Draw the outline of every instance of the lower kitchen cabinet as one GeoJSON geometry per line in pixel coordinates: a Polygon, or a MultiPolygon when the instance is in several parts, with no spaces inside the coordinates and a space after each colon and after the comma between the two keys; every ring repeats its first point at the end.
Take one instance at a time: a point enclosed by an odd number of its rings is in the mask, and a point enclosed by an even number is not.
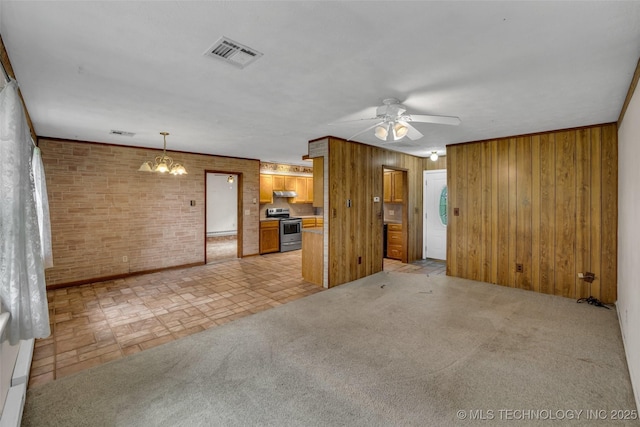
{"type": "Polygon", "coordinates": [[[260,254],[264,254],[268,253],[279,252],[280,248],[279,235],[279,221],[275,220],[268,221],[261,221],[259,229],[259,250],[260,254]]]}
{"type": "Polygon", "coordinates": [[[403,235],[402,228],[402,224],[388,224],[387,229],[387,258],[402,260],[404,252],[403,235]]]}
{"type": "Polygon", "coordinates": [[[316,218],[302,218],[302,228],[305,228],[316,227],[316,218]]]}

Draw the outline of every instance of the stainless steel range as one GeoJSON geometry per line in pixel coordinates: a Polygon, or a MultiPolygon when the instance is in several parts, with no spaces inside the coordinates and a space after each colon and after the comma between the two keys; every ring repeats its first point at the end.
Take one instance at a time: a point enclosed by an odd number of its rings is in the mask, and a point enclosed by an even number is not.
{"type": "Polygon", "coordinates": [[[302,222],[302,218],[290,218],[290,209],[286,208],[267,208],[266,217],[271,218],[279,218],[280,246],[280,252],[284,252],[301,249],[302,245],[302,239],[301,234],[302,222]]]}

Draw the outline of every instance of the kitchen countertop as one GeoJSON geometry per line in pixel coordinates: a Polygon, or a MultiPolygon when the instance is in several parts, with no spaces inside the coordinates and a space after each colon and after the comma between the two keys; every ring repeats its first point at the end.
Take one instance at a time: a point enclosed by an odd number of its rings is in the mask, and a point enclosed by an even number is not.
{"type": "Polygon", "coordinates": [[[309,227],[301,229],[302,233],[308,233],[319,234],[323,234],[323,227],[309,227]]]}
{"type": "Polygon", "coordinates": [[[384,223],[387,224],[402,224],[402,221],[398,220],[384,220],[384,223]]]}

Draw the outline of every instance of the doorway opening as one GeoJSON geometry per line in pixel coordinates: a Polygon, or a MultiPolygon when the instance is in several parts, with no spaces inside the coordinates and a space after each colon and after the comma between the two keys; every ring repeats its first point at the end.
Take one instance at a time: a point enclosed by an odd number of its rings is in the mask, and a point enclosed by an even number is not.
{"type": "Polygon", "coordinates": [[[236,173],[207,171],[205,189],[205,264],[241,257],[241,220],[239,213],[239,207],[241,183],[241,175],[236,173]]]}
{"type": "Polygon", "coordinates": [[[383,258],[383,270],[390,271],[397,269],[403,263],[408,263],[408,257],[407,245],[408,239],[408,196],[407,171],[384,166],[382,170],[383,180],[383,195],[382,206],[383,228],[383,246],[382,250],[383,258]]]}

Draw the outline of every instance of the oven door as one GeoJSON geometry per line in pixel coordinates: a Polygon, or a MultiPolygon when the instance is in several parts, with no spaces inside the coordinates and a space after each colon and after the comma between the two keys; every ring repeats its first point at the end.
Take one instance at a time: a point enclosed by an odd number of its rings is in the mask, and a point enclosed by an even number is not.
{"type": "Polygon", "coordinates": [[[292,221],[282,220],[281,223],[281,235],[284,236],[292,235],[301,233],[301,222],[297,221],[292,221]]]}
{"type": "Polygon", "coordinates": [[[280,251],[284,252],[301,249],[302,243],[301,233],[302,223],[300,219],[295,219],[291,220],[280,220],[280,251]]]}

